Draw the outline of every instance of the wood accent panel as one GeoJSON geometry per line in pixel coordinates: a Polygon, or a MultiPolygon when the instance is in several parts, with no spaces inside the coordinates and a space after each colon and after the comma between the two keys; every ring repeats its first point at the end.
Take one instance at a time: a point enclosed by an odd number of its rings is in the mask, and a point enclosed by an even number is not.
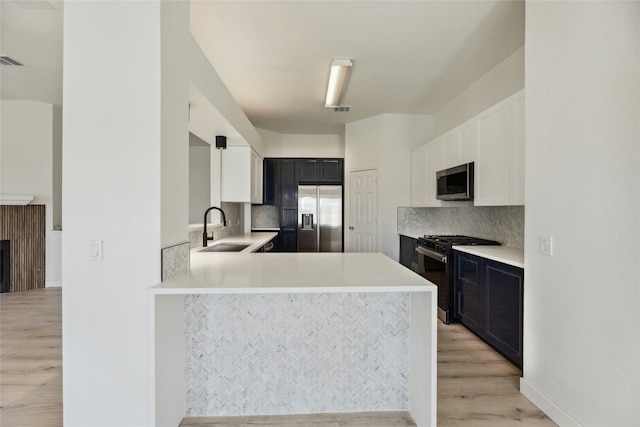
{"type": "Polygon", "coordinates": [[[2,205],[0,209],[0,239],[10,239],[10,292],[14,292],[45,288],[45,205],[28,205],[24,206],[2,205]]]}

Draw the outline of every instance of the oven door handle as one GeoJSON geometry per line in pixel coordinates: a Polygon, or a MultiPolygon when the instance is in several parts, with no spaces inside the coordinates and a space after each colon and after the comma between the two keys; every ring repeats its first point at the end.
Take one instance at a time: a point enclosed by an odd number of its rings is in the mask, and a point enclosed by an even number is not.
{"type": "Polygon", "coordinates": [[[416,248],[416,252],[423,255],[427,256],[431,258],[439,261],[446,264],[447,262],[447,256],[432,250],[424,248],[420,246],[419,246],[417,247],[416,248]]]}

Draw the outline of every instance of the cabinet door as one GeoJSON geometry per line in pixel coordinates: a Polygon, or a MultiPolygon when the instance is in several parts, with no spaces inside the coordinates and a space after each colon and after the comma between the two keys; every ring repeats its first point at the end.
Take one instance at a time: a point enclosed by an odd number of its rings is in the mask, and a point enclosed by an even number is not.
{"type": "Polygon", "coordinates": [[[332,183],[341,184],[343,181],[343,159],[318,159],[319,165],[319,181],[323,183],[332,183]]]}
{"type": "Polygon", "coordinates": [[[264,159],[263,164],[263,203],[266,205],[275,205],[279,204],[279,195],[278,191],[279,187],[277,180],[278,176],[277,171],[278,162],[277,159],[264,159]]]}
{"type": "Polygon", "coordinates": [[[317,182],[319,178],[319,163],[317,159],[297,159],[297,176],[298,182],[303,183],[308,183],[312,184],[317,182]]]}
{"type": "Polygon", "coordinates": [[[252,170],[251,163],[251,155],[252,151],[251,147],[246,147],[233,146],[221,151],[221,201],[230,202],[234,202],[251,203],[252,170]]]}
{"type": "Polygon", "coordinates": [[[455,306],[455,316],[467,327],[478,334],[482,334],[483,326],[483,318],[482,281],[481,268],[482,258],[467,254],[456,252],[454,255],[454,274],[455,306]]]}
{"type": "Polygon", "coordinates": [[[255,151],[251,150],[251,170],[252,174],[251,195],[251,203],[256,204],[263,204],[263,163],[262,159],[255,151]]]}
{"type": "Polygon", "coordinates": [[[280,230],[297,230],[298,223],[297,220],[297,206],[283,206],[280,210],[280,230]]]}
{"type": "Polygon", "coordinates": [[[441,201],[436,198],[437,194],[437,182],[436,175],[437,171],[442,170],[443,160],[443,139],[436,139],[426,145],[426,175],[425,179],[426,187],[426,195],[425,206],[438,207],[442,205],[441,201]]]}
{"type": "Polygon", "coordinates": [[[414,258],[415,252],[417,245],[417,240],[413,238],[406,236],[400,235],[400,263],[409,269],[414,270],[413,265],[414,258]]]}
{"type": "Polygon", "coordinates": [[[425,144],[412,152],[411,167],[411,207],[422,207],[426,206],[426,195],[427,197],[426,188],[426,178],[427,158],[426,160],[427,145],[425,144]]]}
{"type": "Polygon", "coordinates": [[[485,317],[485,329],[484,336],[485,340],[517,365],[522,366],[523,297],[523,269],[489,260],[484,260],[483,267],[485,317]]]}
{"type": "Polygon", "coordinates": [[[478,134],[478,143],[477,160],[475,166],[475,196],[474,205],[481,206],[509,205],[510,201],[510,185],[509,181],[510,159],[509,159],[507,122],[509,118],[508,102],[504,101],[479,115],[477,120],[478,134]]]}
{"type": "Polygon", "coordinates": [[[525,200],[524,191],[525,149],[525,130],[524,126],[525,114],[525,107],[524,90],[513,97],[510,110],[511,115],[510,124],[510,129],[511,151],[510,155],[511,161],[510,180],[511,186],[510,203],[513,205],[524,205],[525,200]]]}
{"type": "Polygon", "coordinates": [[[279,166],[278,170],[280,174],[279,178],[280,186],[281,205],[297,205],[297,191],[296,168],[296,159],[283,159],[279,161],[279,166]]]}
{"type": "Polygon", "coordinates": [[[458,133],[460,154],[459,161],[460,164],[475,162],[477,153],[477,124],[475,120],[470,121],[465,123],[457,129],[458,133]]]}
{"type": "Polygon", "coordinates": [[[297,231],[291,230],[287,230],[285,231],[281,231],[278,237],[278,252],[297,252],[297,231]]]}
{"type": "Polygon", "coordinates": [[[442,165],[442,169],[444,169],[460,165],[460,147],[458,134],[456,129],[455,129],[441,136],[442,141],[443,161],[442,165]]]}

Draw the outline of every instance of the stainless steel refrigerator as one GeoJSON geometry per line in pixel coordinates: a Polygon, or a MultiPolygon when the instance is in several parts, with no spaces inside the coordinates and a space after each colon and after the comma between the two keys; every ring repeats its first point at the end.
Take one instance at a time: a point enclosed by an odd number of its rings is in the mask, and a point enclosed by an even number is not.
{"type": "Polygon", "coordinates": [[[342,185],[299,185],[298,190],[298,252],[343,252],[343,221],[342,198],[342,185]]]}

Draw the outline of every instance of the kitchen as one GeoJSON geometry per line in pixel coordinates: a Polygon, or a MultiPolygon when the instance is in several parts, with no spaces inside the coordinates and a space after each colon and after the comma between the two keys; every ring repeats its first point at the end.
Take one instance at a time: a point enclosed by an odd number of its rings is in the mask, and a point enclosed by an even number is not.
{"type": "MultiPolygon", "coordinates": [[[[587,270],[584,265],[602,265],[594,256],[588,231],[600,223],[612,237],[622,239],[637,228],[637,187],[620,198],[615,182],[638,183],[636,132],[628,117],[637,117],[637,106],[629,95],[637,92],[633,41],[637,31],[631,21],[638,16],[636,4],[565,4],[526,2],[524,63],[518,87],[492,91],[480,82],[462,96],[452,98],[431,124],[392,114],[356,121],[346,126],[343,157],[347,172],[379,165],[379,249],[397,260],[399,207],[410,206],[410,196],[398,194],[397,189],[411,189],[409,170],[409,158],[400,159],[397,134],[407,135],[407,153],[457,125],[453,110],[462,111],[488,91],[493,99],[473,109],[476,114],[526,86],[525,225],[525,282],[529,284],[525,298],[525,337],[524,378],[544,411],[565,423],[637,425],[639,415],[630,402],[638,402],[637,339],[638,316],[632,305],[637,301],[637,238],[620,255],[602,254],[615,267],[604,272],[587,270]],[[554,235],[554,255],[539,256],[539,235],[554,235]],[[598,284],[607,283],[619,295],[629,295],[623,300],[602,299],[598,284]],[[595,30],[603,45],[580,48],[595,30]],[[610,58],[625,57],[632,54],[625,66],[610,58]],[[601,68],[583,67],[597,57],[601,68]],[[608,86],[610,73],[623,84],[608,86]],[[595,316],[591,313],[621,313],[619,317],[595,316]],[[582,176],[583,185],[571,180],[571,176],[582,176]],[[574,183],[569,192],[558,183],[574,183]],[[617,209],[623,199],[630,209],[617,209]],[[613,110],[622,114],[602,115],[613,110]]],[[[188,51],[147,35],[157,33],[159,6],[151,13],[142,6],[120,5],[124,10],[100,10],[100,18],[71,7],[65,13],[65,94],[65,178],[63,186],[65,307],[78,307],[78,313],[68,312],[64,340],[70,366],[86,366],[78,343],[101,337],[90,357],[96,363],[87,366],[109,400],[121,407],[117,414],[98,407],[89,386],[64,388],[67,416],[104,418],[105,422],[145,424],[148,391],[146,344],[148,337],[147,289],[159,280],[159,249],[184,242],[188,179],[185,173],[188,153],[160,140],[185,138],[187,110],[171,106],[188,104],[188,97],[159,76],[160,52],[185,61],[188,51]],[[103,47],[106,43],[126,61],[135,61],[140,66],[126,72],[108,66],[101,55],[81,47],[79,41],[93,38],[103,47]],[[105,240],[105,263],[86,263],[86,241],[97,237],[105,240]],[[123,126],[105,127],[102,120],[89,114],[93,107],[123,126]],[[129,36],[126,44],[106,36],[115,25],[129,36]],[[124,356],[106,343],[124,343],[134,350],[124,356]],[[85,81],[87,75],[117,85],[94,86],[85,81]],[[136,24],[121,22],[121,16],[129,16],[136,24]],[[170,117],[181,117],[185,124],[173,123],[170,117]],[[156,91],[162,82],[162,98],[156,91]],[[117,173],[108,163],[118,164],[117,173]],[[93,150],[85,149],[89,139],[93,150]]],[[[260,139],[244,119],[238,119],[238,108],[216,104],[249,141],[260,139]]],[[[278,144],[285,145],[292,141],[285,133],[273,132],[267,135],[278,144]]],[[[225,99],[224,89],[212,83],[207,86],[208,95],[225,99]]],[[[507,63],[492,76],[508,87],[507,63]]],[[[183,73],[177,63],[160,63],[175,78],[183,73]]],[[[173,16],[188,22],[188,13],[174,5],[173,16]]],[[[179,30],[170,33],[175,44],[190,37],[179,30]]],[[[294,153],[293,157],[322,157],[326,155],[294,153]]]]}

